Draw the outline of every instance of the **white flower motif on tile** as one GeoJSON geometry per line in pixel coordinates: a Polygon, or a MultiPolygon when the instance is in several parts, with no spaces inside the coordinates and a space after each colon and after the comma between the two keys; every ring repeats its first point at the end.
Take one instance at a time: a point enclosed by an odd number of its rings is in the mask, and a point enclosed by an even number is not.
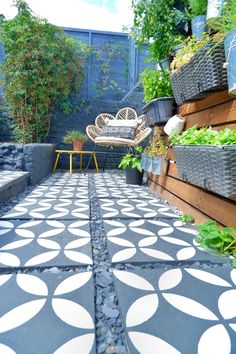
{"type": "Polygon", "coordinates": [[[199,318],[213,321],[218,320],[218,319],[214,313],[206,307],[198,302],[194,300],[187,297],[175,294],[166,293],[162,293],[162,294],[166,301],[179,310],[189,315],[199,318]]]}
{"type": "Polygon", "coordinates": [[[52,260],[53,259],[59,255],[60,251],[48,251],[50,252],[45,252],[38,255],[32,258],[25,263],[25,266],[33,266],[45,263],[52,260]]]}
{"type": "Polygon", "coordinates": [[[46,299],[37,299],[39,300],[35,300],[25,303],[14,308],[0,318],[0,333],[3,333],[13,329],[20,326],[24,323],[28,321],[38,314],[41,309],[42,309],[46,302],[46,299]]]}
{"type": "Polygon", "coordinates": [[[205,354],[209,353],[220,354],[231,354],[231,341],[228,333],[224,326],[220,324],[211,327],[204,332],[199,341],[198,348],[198,354],[205,354]]]}
{"type": "Polygon", "coordinates": [[[20,265],[20,259],[16,256],[10,253],[4,252],[6,253],[0,253],[0,264],[2,264],[8,266],[19,267],[20,265]]]}
{"type": "Polygon", "coordinates": [[[185,260],[193,258],[196,253],[196,250],[192,247],[188,247],[183,249],[179,251],[178,251],[176,256],[178,260],[185,260]]]}
{"type": "Polygon", "coordinates": [[[191,275],[192,276],[204,282],[218,286],[229,287],[232,285],[220,277],[206,271],[204,271],[200,269],[195,269],[185,268],[185,271],[191,275]]]}
{"type": "Polygon", "coordinates": [[[151,257],[156,259],[168,261],[172,261],[175,259],[167,254],[167,253],[160,251],[148,248],[140,248],[141,251],[151,257]]]}
{"type": "Polygon", "coordinates": [[[54,354],[90,354],[90,352],[93,346],[95,338],[95,335],[92,333],[84,335],[72,339],[66,343],[64,344],[53,353],[54,354]]]}
{"type": "Polygon", "coordinates": [[[147,291],[153,291],[155,290],[151,283],[150,283],[145,279],[131,272],[126,271],[114,270],[113,271],[114,276],[122,282],[128,285],[129,286],[139,289],[147,291]]]}
{"type": "Polygon", "coordinates": [[[64,322],[72,326],[77,328],[88,329],[94,329],[94,324],[90,314],[89,313],[85,308],[81,306],[81,305],[69,300],[57,298],[53,298],[52,301],[52,307],[56,315],[64,322]]]}
{"type": "Polygon", "coordinates": [[[0,220],[0,236],[6,234],[4,233],[8,233],[14,226],[11,222],[0,220]]]}
{"type": "Polygon", "coordinates": [[[129,249],[125,249],[118,252],[112,257],[112,262],[114,263],[121,262],[125,260],[131,259],[136,253],[136,248],[127,248],[129,249]]]}
{"type": "Polygon", "coordinates": [[[181,354],[178,350],[168,343],[162,339],[152,335],[146,333],[129,331],[128,334],[131,341],[137,350],[142,354],[154,354],[153,350],[155,349],[156,353],[161,354],[181,354]]]}
{"type": "Polygon", "coordinates": [[[163,291],[171,289],[177,286],[181,282],[183,275],[182,276],[182,271],[179,269],[171,269],[162,274],[159,279],[158,285],[160,290],[163,291]]]}
{"type": "Polygon", "coordinates": [[[149,294],[151,295],[146,295],[136,300],[130,307],[127,312],[126,319],[126,325],[127,327],[131,327],[139,325],[145,322],[152,317],[157,310],[159,302],[158,296],[155,294],[149,294]]]}
{"type": "Polygon", "coordinates": [[[47,296],[48,294],[48,289],[46,284],[44,281],[37,277],[29,274],[17,274],[16,279],[16,281],[19,287],[24,291],[30,294],[34,295],[43,296],[47,296]]]}
{"type": "Polygon", "coordinates": [[[92,276],[92,272],[83,272],[76,274],[67,278],[59,284],[54,293],[54,297],[55,296],[66,294],[82,287],[90,280],[92,276]]]}
{"type": "Polygon", "coordinates": [[[26,239],[27,240],[21,240],[12,242],[0,248],[0,251],[4,251],[16,249],[24,246],[32,242],[31,238],[30,240],[26,239]]]}
{"type": "Polygon", "coordinates": [[[0,343],[0,353],[5,354],[18,354],[8,346],[7,346],[4,344],[0,343]]]}
{"type": "Polygon", "coordinates": [[[12,276],[12,274],[3,274],[5,275],[0,275],[0,286],[1,286],[7,282],[12,276]]]}

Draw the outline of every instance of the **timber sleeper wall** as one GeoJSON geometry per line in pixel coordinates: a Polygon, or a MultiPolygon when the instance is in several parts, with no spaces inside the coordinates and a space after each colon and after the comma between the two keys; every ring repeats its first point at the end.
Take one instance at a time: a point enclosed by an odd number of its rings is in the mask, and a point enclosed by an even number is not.
{"type": "MultiPolygon", "coordinates": [[[[165,176],[160,176],[149,173],[149,185],[151,189],[165,199],[171,204],[177,207],[186,214],[190,214],[194,216],[197,223],[201,223],[209,219],[213,219],[222,224],[227,226],[236,227],[236,202],[235,198],[226,198],[185,182],[180,178],[176,167],[173,149],[168,149],[168,156],[170,163],[165,176]]],[[[197,124],[198,127],[211,126],[215,129],[229,128],[236,129],[236,99],[232,97],[228,96],[228,91],[224,91],[219,93],[215,93],[203,100],[192,103],[182,105],[180,108],[180,114],[186,118],[185,130],[197,124]]],[[[154,138],[158,132],[164,137],[163,127],[155,127],[154,138]]]]}

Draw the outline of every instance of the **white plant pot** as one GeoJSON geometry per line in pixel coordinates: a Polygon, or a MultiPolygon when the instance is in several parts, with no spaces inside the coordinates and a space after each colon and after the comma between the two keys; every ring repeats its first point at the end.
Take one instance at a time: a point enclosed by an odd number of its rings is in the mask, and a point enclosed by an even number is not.
{"type": "Polygon", "coordinates": [[[225,0],[208,0],[207,14],[206,19],[207,21],[211,19],[219,17],[222,11],[222,8],[225,0]]]}
{"type": "Polygon", "coordinates": [[[173,134],[178,134],[183,130],[185,122],[185,120],[182,116],[178,115],[175,115],[169,119],[164,127],[164,129],[165,133],[169,136],[173,134]]]}

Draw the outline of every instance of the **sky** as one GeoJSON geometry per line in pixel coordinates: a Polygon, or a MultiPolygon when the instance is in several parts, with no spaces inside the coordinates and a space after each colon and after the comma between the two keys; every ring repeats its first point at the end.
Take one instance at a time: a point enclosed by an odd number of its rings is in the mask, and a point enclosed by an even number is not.
{"type": "MultiPolygon", "coordinates": [[[[132,24],[132,15],[131,4],[132,0],[27,0],[28,5],[33,11],[35,15],[46,18],[49,22],[58,26],[66,27],[79,28],[108,31],[122,32],[123,26],[127,26],[132,24]]],[[[13,18],[16,14],[16,8],[13,6],[14,0],[0,0],[0,14],[2,14],[8,19],[13,18]]]]}

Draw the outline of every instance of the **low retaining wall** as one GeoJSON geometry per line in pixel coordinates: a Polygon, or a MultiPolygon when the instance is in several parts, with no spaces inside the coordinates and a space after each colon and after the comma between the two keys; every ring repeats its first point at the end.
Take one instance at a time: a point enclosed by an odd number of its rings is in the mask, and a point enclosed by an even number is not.
{"type": "Polygon", "coordinates": [[[30,174],[30,179],[29,177],[30,184],[37,184],[44,178],[52,172],[53,166],[55,159],[55,144],[25,144],[2,143],[0,146],[0,170],[15,170],[28,171],[30,174]]]}

